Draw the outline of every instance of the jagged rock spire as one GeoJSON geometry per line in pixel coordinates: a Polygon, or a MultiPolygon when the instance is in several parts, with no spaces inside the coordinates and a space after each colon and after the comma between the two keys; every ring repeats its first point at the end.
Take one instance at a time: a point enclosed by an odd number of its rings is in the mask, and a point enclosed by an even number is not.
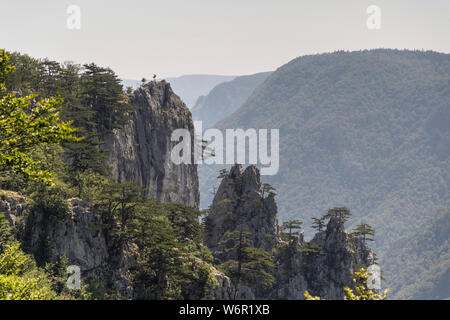
{"type": "Polygon", "coordinates": [[[273,195],[268,195],[264,197],[260,177],[259,169],[255,165],[250,165],[244,171],[241,164],[237,164],[232,167],[230,171],[223,179],[217,191],[210,209],[210,213],[206,219],[206,230],[205,241],[219,262],[227,260],[227,255],[221,252],[223,248],[220,243],[225,238],[225,233],[240,230],[251,233],[250,239],[252,246],[268,250],[274,246],[279,241],[278,234],[277,209],[273,195]]]}
{"type": "Polygon", "coordinates": [[[171,150],[175,143],[171,139],[171,134],[177,129],[186,129],[190,132],[192,143],[194,142],[194,128],[191,114],[189,110],[181,100],[173,91],[169,83],[164,81],[151,81],[134,91],[129,102],[136,107],[129,121],[120,129],[116,129],[112,135],[107,137],[105,146],[110,152],[109,163],[112,167],[115,180],[120,182],[127,181],[134,182],[145,189],[149,197],[164,202],[175,202],[198,207],[199,203],[199,191],[197,171],[197,166],[194,162],[194,150],[192,150],[191,164],[174,164],[171,160],[171,150]]]}
{"type": "Polygon", "coordinates": [[[344,225],[344,220],[337,217],[331,217],[327,224],[326,229],[317,233],[311,241],[304,241],[302,232],[294,243],[280,240],[277,218],[277,208],[273,195],[264,195],[258,168],[251,165],[244,170],[242,165],[234,165],[224,177],[216,193],[208,215],[206,219],[206,228],[205,241],[215,257],[217,263],[221,263],[234,258],[231,253],[226,253],[221,242],[226,238],[226,233],[238,230],[251,233],[251,245],[274,253],[275,266],[273,273],[276,279],[273,288],[260,297],[256,293],[256,297],[273,299],[304,299],[304,293],[307,289],[311,294],[319,296],[324,299],[344,299],[344,287],[353,285],[352,275],[362,265],[368,266],[374,263],[374,255],[361,239],[350,236],[346,231],[344,225]]]}

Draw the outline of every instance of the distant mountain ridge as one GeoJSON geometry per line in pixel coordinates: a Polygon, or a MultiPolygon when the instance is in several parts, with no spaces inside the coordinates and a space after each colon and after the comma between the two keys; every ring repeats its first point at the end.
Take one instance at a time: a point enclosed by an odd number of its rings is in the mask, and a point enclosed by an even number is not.
{"type": "MultiPolygon", "coordinates": [[[[188,108],[193,107],[199,96],[208,94],[217,84],[234,79],[237,76],[219,75],[181,75],[183,76],[165,78],[166,81],[170,83],[173,90],[177,93],[188,108]]],[[[125,88],[129,86],[135,89],[141,85],[141,81],[139,80],[122,79],[122,83],[125,88]]],[[[152,80],[149,77],[147,81],[152,80]]]]}
{"type": "Polygon", "coordinates": [[[256,74],[236,77],[233,80],[221,83],[216,86],[205,96],[200,96],[191,110],[194,120],[201,121],[204,129],[211,127],[217,122],[227,117],[240,107],[251,94],[255,88],[259,86],[272,72],[263,72],[256,74]]]}
{"type": "Polygon", "coordinates": [[[384,254],[390,258],[381,256],[382,260],[389,262],[384,269],[384,275],[387,280],[386,286],[392,287],[392,289],[395,294],[394,299],[450,299],[450,243],[449,239],[450,229],[450,207],[441,212],[428,223],[420,226],[417,231],[411,236],[400,239],[391,246],[391,250],[384,254]]]}
{"type": "MultiPolygon", "coordinates": [[[[431,222],[438,212],[450,205],[450,55],[433,52],[379,49],[354,52],[340,52],[299,57],[279,68],[257,87],[243,105],[230,116],[216,124],[216,128],[278,128],[280,132],[280,170],[277,175],[263,178],[277,189],[280,219],[302,219],[308,226],[312,218],[335,206],[347,205],[355,215],[354,223],[367,222],[377,230],[374,246],[381,259],[381,266],[390,265],[391,270],[402,270],[388,254],[391,246],[399,239],[414,236],[419,226],[431,222]]],[[[219,168],[204,169],[199,165],[202,207],[211,202],[211,187],[219,168]]],[[[404,284],[395,276],[387,281],[397,289],[404,284]]],[[[307,227],[306,234],[310,236],[312,232],[307,227]]],[[[414,279],[417,275],[407,274],[414,279]]]]}

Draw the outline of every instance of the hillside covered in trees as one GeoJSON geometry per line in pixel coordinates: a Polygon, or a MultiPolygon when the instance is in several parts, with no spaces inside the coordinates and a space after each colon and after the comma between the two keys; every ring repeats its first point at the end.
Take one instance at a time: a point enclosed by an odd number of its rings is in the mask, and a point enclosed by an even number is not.
{"type": "Polygon", "coordinates": [[[396,293],[391,298],[400,299],[448,299],[450,296],[450,248],[449,244],[450,224],[450,211],[447,209],[439,212],[431,221],[420,226],[416,234],[402,238],[394,243],[387,252],[382,252],[381,258],[384,262],[384,276],[386,279],[386,286],[393,289],[391,290],[396,293]]]}
{"type": "Polygon", "coordinates": [[[251,94],[255,88],[259,86],[270,74],[272,72],[265,72],[246,76],[240,76],[230,81],[221,83],[214,87],[207,95],[199,97],[191,110],[194,121],[201,121],[204,129],[211,127],[217,122],[225,118],[239,108],[251,94]]]}
{"type": "MultiPolygon", "coordinates": [[[[214,126],[221,128],[280,128],[280,169],[277,175],[264,177],[277,189],[280,216],[282,220],[295,219],[308,220],[317,213],[334,206],[347,205],[355,214],[355,223],[367,222],[377,229],[374,246],[379,254],[381,265],[401,271],[400,261],[394,261],[390,251],[398,239],[412,238],[421,232],[422,225],[430,223],[440,210],[449,207],[450,105],[450,55],[433,52],[388,50],[381,49],[355,52],[340,52],[300,57],[280,67],[261,84],[238,110],[214,126]]],[[[207,206],[210,202],[213,183],[221,166],[211,167],[199,166],[202,206],[207,206]]],[[[386,281],[396,289],[404,285],[400,277],[394,276],[386,281]]],[[[412,272],[405,275],[410,279],[417,279],[418,275],[412,272]]],[[[412,258],[410,264],[421,263],[412,258]]]]}
{"type": "Polygon", "coordinates": [[[223,173],[222,182],[210,211],[199,211],[196,166],[170,166],[167,152],[172,145],[168,142],[173,126],[194,131],[190,112],[165,81],[154,81],[144,84],[134,91],[123,89],[113,70],[93,64],[80,65],[35,59],[15,53],[10,55],[0,50],[0,166],[0,299],[241,299],[245,298],[284,299],[314,298],[311,294],[330,299],[382,299],[386,296],[368,288],[366,268],[375,262],[375,256],[366,243],[369,228],[349,235],[343,226],[351,214],[347,208],[334,208],[318,219],[318,234],[312,242],[306,242],[300,232],[301,222],[296,220],[278,227],[275,197],[260,180],[259,169],[250,166],[244,172],[239,164],[229,174],[223,173]],[[230,211],[222,205],[228,203],[230,211]]]}

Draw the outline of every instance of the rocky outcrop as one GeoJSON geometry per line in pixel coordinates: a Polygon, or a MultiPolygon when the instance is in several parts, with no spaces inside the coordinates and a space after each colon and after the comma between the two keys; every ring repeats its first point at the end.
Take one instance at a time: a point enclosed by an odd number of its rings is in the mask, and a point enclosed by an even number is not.
{"type": "MultiPolygon", "coordinates": [[[[114,130],[112,134],[104,138],[105,142],[104,148],[109,150],[108,162],[112,168],[113,176],[117,182],[133,182],[144,188],[148,197],[164,202],[176,202],[192,206],[198,206],[199,200],[197,169],[195,164],[185,164],[177,165],[172,162],[170,156],[172,148],[177,142],[171,142],[171,133],[177,129],[187,129],[191,134],[193,144],[194,134],[191,114],[179,97],[174,94],[169,84],[164,81],[159,82],[153,81],[137,89],[131,96],[129,102],[136,107],[122,128],[114,130]]],[[[38,206],[27,213],[21,241],[28,250],[34,254],[39,263],[44,263],[58,260],[60,255],[66,255],[70,265],[78,265],[81,270],[83,283],[96,282],[114,289],[128,297],[133,298],[132,271],[136,264],[137,247],[134,243],[116,241],[114,236],[108,233],[101,215],[88,202],[73,198],[68,200],[67,211],[64,201],[57,209],[47,212],[38,206]]],[[[22,214],[25,199],[20,194],[9,192],[0,193],[0,212],[4,212],[11,225],[15,224],[16,218],[22,214]]]]}
{"type": "Polygon", "coordinates": [[[361,266],[368,266],[374,264],[374,254],[365,244],[362,239],[349,236],[344,227],[344,221],[337,217],[331,217],[325,230],[317,233],[311,241],[305,241],[302,232],[288,241],[281,240],[276,216],[277,210],[273,195],[264,196],[258,168],[249,165],[244,171],[241,165],[235,165],[224,177],[218,189],[206,220],[206,229],[205,242],[211,250],[217,262],[222,263],[234,258],[228,254],[221,243],[225,238],[225,233],[240,230],[251,232],[251,246],[264,249],[273,253],[275,265],[273,272],[275,283],[269,292],[265,291],[263,296],[253,293],[256,298],[287,299],[304,299],[304,293],[307,289],[311,294],[319,296],[323,299],[344,299],[344,287],[353,285],[352,280],[353,273],[361,266]]]}
{"type": "Polygon", "coordinates": [[[192,206],[199,206],[199,190],[196,164],[194,164],[192,151],[192,164],[175,164],[171,161],[170,154],[172,148],[177,142],[171,142],[171,134],[176,129],[188,129],[191,134],[192,144],[194,137],[194,129],[190,111],[176,94],[172,90],[169,83],[162,81],[153,81],[135,90],[129,102],[136,107],[129,121],[120,129],[116,129],[111,136],[107,137],[105,147],[110,150],[109,163],[112,167],[115,179],[120,182],[127,181],[134,182],[143,187],[149,197],[165,203],[170,202],[177,202],[192,206]]]}
{"type": "Polygon", "coordinates": [[[343,287],[353,287],[352,277],[354,272],[361,266],[368,266],[374,264],[374,254],[365,244],[362,239],[349,236],[344,227],[344,221],[337,218],[331,218],[327,225],[326,230],[317,233],[311,241],[300,243],[298,249],[292,250],[292,246],[285,245],[284,251],[285,255],[278,257],[276,274],[277,284],[272,294],[273,298],[290,299],[303,299],[306,289],[313,295],[319,296],[323,299],[329,299],[336,300],[343,299],[344,293],[343,287]]]}
{"type": "Polygon", "coordinates": [[[261,185],[259,169],[254,166],[248,166],[244,171],[241,165],[235,165],[223,179],[218,189],[210,208],[210,212],[206,219],[205,243],[210,249],[218,262],[224,262],[230,258],[230,254],[222,252],[224,248],[221,243],[225,238],[226,232],[231,232],[237,230],[251,233],[250,240],[252,246],[269,250],[279,241],[278,234],[278,224],[276,216],[277,210],[273,194],[265,196],[261,185]]]}
{"type": "Polygon", "coordinates": [[[14,226],[17,218],[18,217],[22,216],[25,206],[25,197],[20,194],[21,193],[10,191],[0,190],[0,214],[3,214],[8,221],[11,226],[14,226]]]}
{"type": "MultiPolygon", "coordinates": [[[[216,279],[218,283],[217,287],[213,289],[209,296],[214,300],[229,300],[233,298],[234,294],[234,289],[232,285],[231,279],[223,273],[215,269],[211,270],[213,275],[216,279]]],[[[238,286],[236,294],[236,298],[243,300],[255,300],[255,295],[250,288],[246,285],[241,283],[238,286]]]]}
{"type": "Polygon", "coordinates": [[[83,275],[89,276],[94,274],[98,274],[108,263],[108,249],[105,236],[102,230],[102,223],[101,216],[89,206],[88,202],[74,198],[68,200],[68,204],[69,212],[51,216],[38,210],[30,212],[27,217],[26,227],[27,227],[24,237],[24,244],[33,250],[35,255],[46,261],[54,261],[61,255],[65,255],[68,259],[70,264],[79,266],[83,275]]]}
{"type": "Polygon", "coordinates": [[[119,245],[108,236],[101,215],[88,202],[75,198],[67,199],[69,211],[50,214],[39,210],[32,210],[26,215],[25,231],[21,240],[28,251],[32,252],[37,260],[41,262],[55,262],[63,255],[67,256],[69,265],[75,265],[80,267],[82,283],[95,283],[111,287],[128,297],[133,297],[132,280],[130,271],[136,264],[136,246],[132,243],[126,243],[119,245]]]}

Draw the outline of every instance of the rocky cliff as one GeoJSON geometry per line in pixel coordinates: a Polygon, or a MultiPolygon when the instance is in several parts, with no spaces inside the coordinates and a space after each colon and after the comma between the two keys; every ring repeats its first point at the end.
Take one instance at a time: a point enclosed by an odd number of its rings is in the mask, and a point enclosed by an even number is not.
{"type": "Polygon", "coordinates": [[[218,262],[224,262],[229,258],[228,254],[223,253],[223,247],[221,243],[225,238],[226,232],[231,232],[237,229],[251,233],[250,241],[252,246],[269,250],[279,241],[278,221],[276,217],[277,209],[273,194],[265,197],[260,180],[259,169],[254,166],[248,166],[244,171],[241,165],[235,165],[223,179],[216,193],[208,215],[206,221],[206,228],[205,241],[207,245],[213,253],[218,262]]]}
{"type": "Polygon", "coordinates": [[[79,266],[84,275],[91,274],[103,269],[108,263],[108,247],[106,242],[105,235],[101,228],[102,222],[101,216],[85,201],[74,198],[68,200],[68,212],[62,212],[57,215],[50,215],[46,212],[39,210],[33,210],[27,215],[26,230],[24,236],[24,244],[34,250],[43,260],[54,261],[60,255],[66,255],[70,263],[79,266]]]}
{"type": "MultiPolygon", "coordinates": [[[[171,142],[171,135],[174,130],[182,128],[189,130],[193,139],[193,124],[190,111],[165,81],[153,81],[134,91],[129,98],[129,103],[136,107],[130,118],[121,129],[115,129],[111,135],[105,138],[106,142],[104,147],[109,150],[108,162],[112,168],[113,177],[119,182],[127,181],[134,182],[144,188],[148,197],[164,203],[175,202],[197,207],[199,203],[199,191],[196,165],[192,164],[175,165],[170,158],[171,147],[177,142],[171,142]]],[[[66,256],[70,264],[80,266],[83,278],[88,283],[90,279],[103,284],[111,282],[112,286],[129,297],[133,297],[133,291],[130,287],[130,271],[135,265],[135,248],[133,243],[116,243],[105,229],[101,214],[89,203],[80,199],[73,198],[63,202],[58,209],[47,211],[37,208],[32,208],[28,211],[22,226],[23,230],[19,240],[42,263],[55,261],[62,255],[66,256]]],[[[26,199],[20,193],[0,190],[0,211],[13,227],[24,210],[26,199]]]]}
{"type": "Polygon", "coordinates": [[[257,298],[288,299],[304,299],[304,294],[306,290],[325,299],[343,299],[345,286],[352,286],[352,274],[362,265],[368,266],[374,263],[374,255],[361,239],[349,236],[344,227],[344,220],[337,218],[330,218],[325,230],[317,233],[311,241],[305,242],[302,232],[289,242],[281,240],[277,219],[277,209],[273,194],[265,195],[260,179],[259,169],[254,166],[248,166],[244,171],[241,165],[235,165],[223,179],[218,189],[206,220],[206,228],[205,241],[219,264],[232,258],[224,252],[221,242],[224,238],[227,231],[242,230],[250,233],[251,245],[273,253],[275,262],[273,273],[276,279],[275,284],[266,295],[257,298]]]}
{"type": "Polygon", "coordinates": [[[277,284],[272,293],[273,297],[284,299],[303,299],[306,289],[313,295],[319,296],[323,299],[343,299],[344,292],[343,288],[347,286],[352,287],[352,275],[361,266],[370,266],[375,262],[373,253],[360,238],[353,238],[346,232],[343,221],[337,218],[331,218],[324,231],[318,232],[310,242],[305,242],[302,238],[302,234],[299,238],[299,249],[293,250],[288,244],[282,244],[283,249],[282,254],[278,256],[276,272],[277,284]]]}
{"type": "Polygon", "coordinates": [[[171,141],[171,135],[174,130],[184,128],[190,131],[192,139],[194,139],[192,117],[190,111],[176,94],[172,90],[169,83],[162,81],[152,81],[134,91],[129,102],[136,107],[129,121],[120,129],[116,129],[112,135],[107,138],[106,148],[110,150],[109,163],[112,167],[115,179],[120,182],[125,181],[134,182],[146,189],[148,196],[162,202],[177,202],[192,206],[199,206],[199,193],[197,171],[196,164],[184,164],[176,165],[171,161],[170,156],[171,149],[177,143],[171,141]]]}

